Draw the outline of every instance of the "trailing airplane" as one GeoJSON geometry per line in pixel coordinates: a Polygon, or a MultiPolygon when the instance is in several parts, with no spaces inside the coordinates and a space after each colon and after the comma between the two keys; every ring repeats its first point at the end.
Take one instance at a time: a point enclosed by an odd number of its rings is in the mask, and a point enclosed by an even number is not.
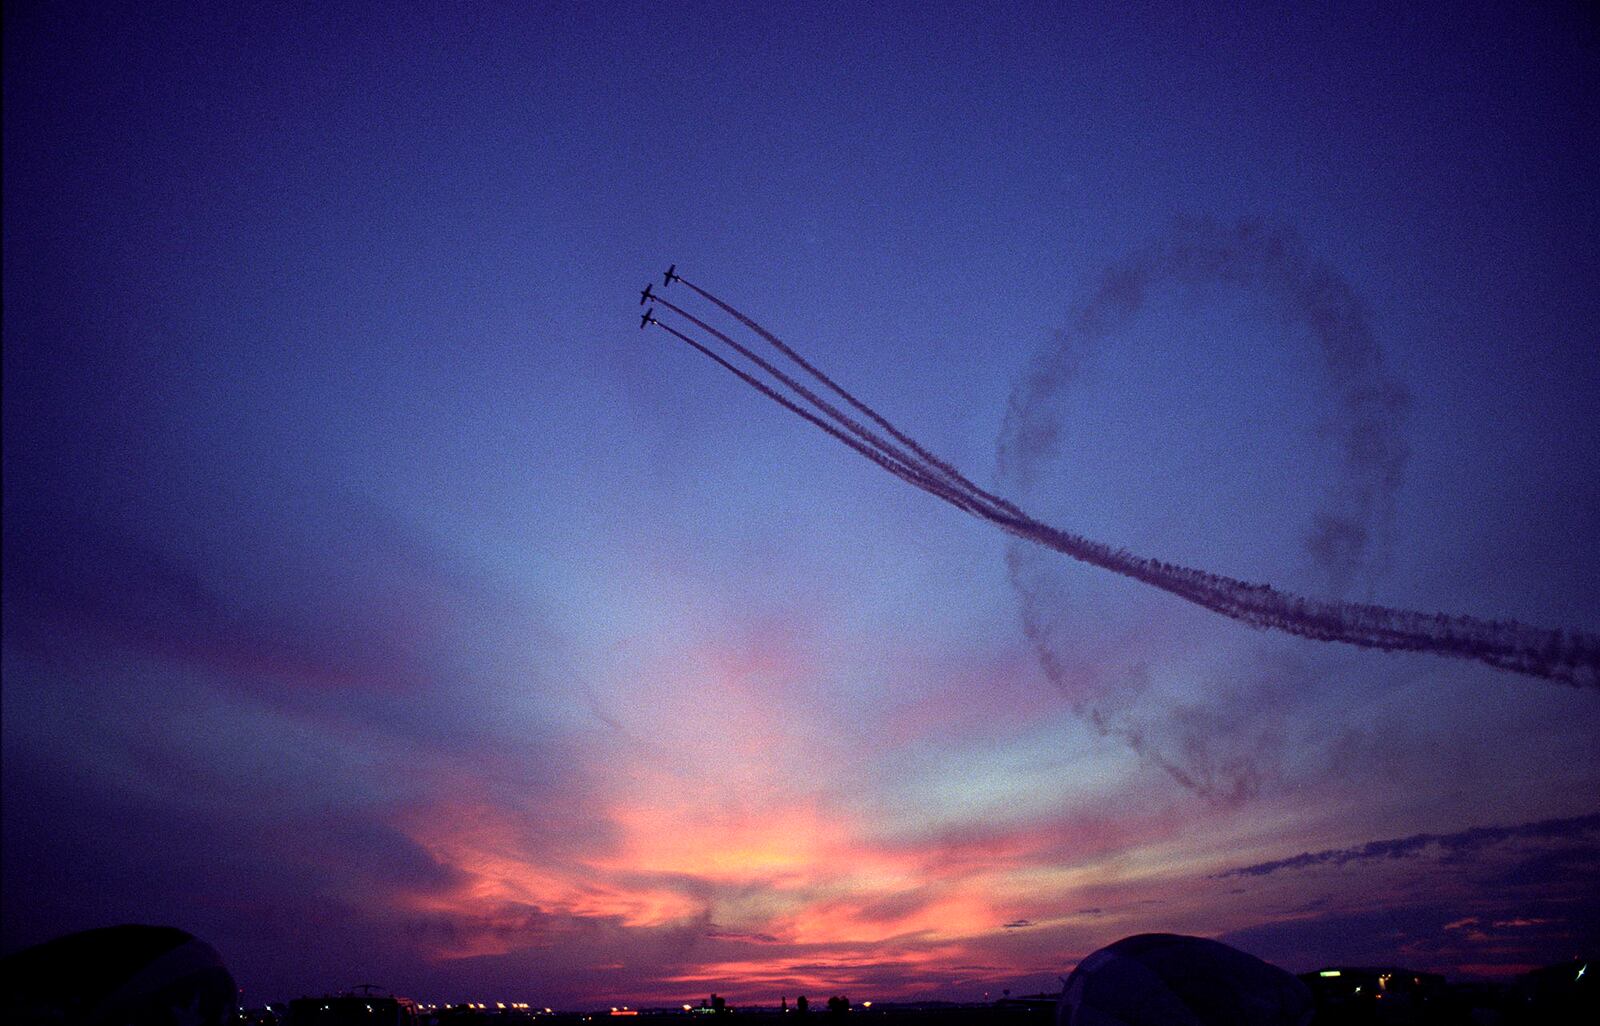
{"type": "Polygon", "coordinates": [[[661,323],[653,316],[654,310],[653,306],[644,313],[641,318],[640,329],[643,330],[649,323],[661,323]]]}
{"type": "Polygon", "coordinates": [[[664,275],[664,287],[671,284],[674,281],[679,281],[683,280],[680,276],[675,273],[675,264],[671,264],[664,275]]]}
{"type": "Polygon", "coordinates": [[[647,284],[640,294],[640,305],[644,305],[647,300],[653,300],[656,298],[651,290],[651,284],[647,284]]]}

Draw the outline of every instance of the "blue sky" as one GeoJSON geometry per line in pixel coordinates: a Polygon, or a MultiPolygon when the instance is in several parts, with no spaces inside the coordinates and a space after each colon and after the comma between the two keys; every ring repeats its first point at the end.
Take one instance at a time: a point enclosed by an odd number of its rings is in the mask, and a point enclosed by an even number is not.
{"type": "Polygon", "coordinates": [[[1377,916],[1417,968],[1504,973],[1593,947],[1594,795],[1600,766],[1593,692],[1422,656],[1390,656],[1267,636],[1007,538],[881,473],[659,332],[636,332],[636,291],[671,262],[781,335],[939,454],[1058,526],[1153,555],[1317,594],[1595,631],[1600,280],[1596,28],[1579,10],[1187,10],[1174,5],[659,5],[210,7],[17,3],[5,12],[5,948],[120,920],[175,923],[216,945],[250,995],[281,997],[370,977],[439,1000],[537,977],[540,1003],[818,992],[964,995],[1050,983],[1091,949],[1144,928],[1220,935],[1291,968],[1358,956],[1377,916]],[[1307,554],[1305,539],[1348,482],[1338,441],[1345,415],[1303,311],[1252,279],[1162,275],[1089,346],[1073,330],[1113,272],[1183,240],[1232,238],[1251,225],[1354,295],[1377,356],[1368,379],[1392,387],[1401,474],[1359,512],[1375,539],[1338,581],[1307,554]],[[1063,443],[1025,482],[996,469],[1004,419],[1031,366],[1081,349],[1082,373],[1041,400],[1063,443]],[[1217,881],[1227,868],[1389,839],[1554,820],[1568,827],[1394,859],[1217,881]],[[1023,632],[1032,614],[1071,677],[1051,680],[1023,632]]]}

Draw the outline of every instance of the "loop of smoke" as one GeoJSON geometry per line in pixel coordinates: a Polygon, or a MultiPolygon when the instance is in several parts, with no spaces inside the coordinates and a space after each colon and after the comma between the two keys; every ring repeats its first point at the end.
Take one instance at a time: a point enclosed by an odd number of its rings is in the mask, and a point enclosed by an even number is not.
{"type": "Polygon", "coordinates": [[[1024,492],[1035,482],[1041,469],[1060,457],[1060,400],[1083,369],[1098,342],[1138,313],[1153,289],[1162,285],[1232,285],[1268,299],[1286,318],[1303,324],[1313,335],[1337,404],[1334,438],[1341,452],[1340,483],[1318,512],[1303,545],[1327,577],[1332,592],[1339,595],[1386,538],[1407,455],[1402,426],[1408,401],[1403,387],[1385,375],[1378,346],[1356,294],[1338,274],[1308,258],[1292,234],[1247,222],[1230,229],[1200,221],[1179,223],[1152,244],[1106,270],[1097,289],[1075,312],[1054,346],[1039,355],[1009,400],[996,459],[1001,479],[1024,492]]]}
{"type": "MultiPolygon", "coordinates": [[[[1155,291],[1165,286],[1235,286],[1265,300],[1287,322],[1305,326],[1318,348],[1335,406],[1331,427],[1341,457],[1335,491],[1324,498],[1302,542],[1335,596],[1384,548],[1406,456],[1403,434],[1406,392],[1384,374],[1379,348],[1352,288],[1337,274],[1307,257],[1292,235],[1247,222],[1229,229],[1204,221],[1178,223],[1151,244],[1104,271],[1097,289],[1074,310],[1067,326],[1035,361],[1009,398],[996,459],[1001,479],[1024,495],[1045,468],[1061,459],[1063,400],[1107,337],[1133,319],[1155,291]]],[[[1068,605],[1061,594],[1043,595],[1050,578],[1038,546],[1013,540],[1007,551],[1008,574],[1018,595],[1024,631],[1047,677],[1072,699],[1074,711],[1103,736],[1116,738],[1185,787],[1212,803],[1234,804],[1255,796],[1275,770],[1267,736],[1238,737],[1243,725],[1235,721],[1228,735],[1233,744],[1179,722],[1194,710],[1165,710],[1156,722],[1136,720],[1128,706],[1149,676],[1144,664],[1131,665],[1109,695],[1100,671],[1071,671],[1056,651],[1068,605]]],[[[1215,683],[1204,690],[1211,693],[1226,689],[1215,683]]]]}

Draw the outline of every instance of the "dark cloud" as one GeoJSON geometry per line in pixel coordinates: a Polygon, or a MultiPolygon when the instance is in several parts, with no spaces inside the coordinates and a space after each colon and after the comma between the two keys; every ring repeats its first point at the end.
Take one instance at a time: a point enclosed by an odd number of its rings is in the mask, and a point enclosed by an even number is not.
{"type": "Polygon", "coordinates": [[[757,944],[775,944],[780,943],[780,939],[769,933],[727,931],[713,930],[704,934],[708,939],[742,941],[757,944]]]}
{"type": "Polygon", "coordinates": [[[1442,858],[1459,858],[1508,841],[1572,841],[1584,839],[1600,831],[1600,812],[1586,816],[1552,819],[1510,826],[1478,827],[1450,834],[1419,834],[1401,838],[1372,841],[1358,846],[1302,853],[1288,858],[1233,868],[1217,874],[1217,878],[1266,876],[1284,870],[1295,870],[1324,865],[1343,866],[1350,863],[1371,860],[1408,858],[1435,848],[1442,858]]]}
{"type": "Polygon", "coordinates": [[[163,548],[65,510],[7,509],[5,519],[5,640],[55,658],[68,658],[85,647],[122,646],[163,654],[208,653],[229,631],[231,618],[219,597],[185,561],[163,548]]]}
{"type": "Polygon", "coordinates": [[[374,967],[401,965],[414,957],[386,920],[389,906],[403,897],[447,894],[461,879],[386,824],[382,805],[297,815],[270,801],[251,804],[197,801],[185,805],[104,785],[59,762],[47,763],[7,745],[3,783],[6,833],[3,849],[3,947],[8,951],[74,930],[128,921],[181,926],[213,944],[247,988],[300,979],[308,972],[332,987],[349,984],[336,977],[359,960],[374,967]]]}
{"type": "MultiPolygon", "coordinates": [[[[418,842],[412,824],[442,797],[492,807],[529,858],[606,846],[561,733],[548,728],[547,702],[565,650],[542,616],[494,577],[397,515],[325,481],[303,480],[241,489],[217,483],[217,495],[188,505],[158,488],[133,505],[101,504],[91,487],[57,482],[49,506],[9,493],[4,526],[5,782],[4,944],[7,950],[70,930],[127,921],[177,924],[214,943],[246,987],[275,996],[376,976],[406,978],[432,958],[417,910],[458,894],[465,877],[418,842]]],[[[540,929],[536,915],[515,927],[522,942],[540,929]]]]}
{"type": "Polygon", "coordinates": [[[1600,843],[1564,838],[1565,843],[1555,847],[1523,854],[1480,875],[1481,886],[1489,888],[1521,893],[1545,890],[1556,881],[1593,881],[1600,878],[1600,843]]]}
{"type": "Polygon", "coordinates": [[[357,730],[388,729],[469,743],[480,730],[471,697],[487,692],[547,688],[563,647],[538,613],[410,525],[341,489],[304,485],[288,517],[263,509],[252,520],[226,522],[221,508],[196,510],[190,530],[156,537],[140,514],[91,512],[88,501],[61,508],[8,507],[4,527],[5,644],[46,665],[77,672],[103,657],[195,672],[279,706],[359,722],[357,730]]]}
{"type": "MultiPolygon", "coordinates": [[[[58,667],[82,666],[103,654],[205,672],[225,684],[291,702],[315,690],[415,696],[516,667],[511,646],[542,642],[551,656],[557,646],[538,614],[418,526],[347,487],[310,438],[274,439],[259,420],[251,432],[242,425],[261,397],[244,394],[249,373],[223,355],[228,349],[179,326],[150,322],[82,296],[39,287],[21,290],[6,312],[4,643],[58,667]]],[[[351,426],[336,410],[330,410],[330,431],[351,426]]],[[[247,363],[260,358],[256,346],[243,346],[247,363]]],[[[438,723],[445,705],[429,710],[438,723]]]]}
{"type": "MultiPolygon", "coordinates": [[[[1422,939],[1449,938],[1445,927],[1459,915],[1459,910],[1446,906],[1430,905],[1389,907],[1352,912],[1340,911],[1226,932],[1217,939],[1296,972],[1327,964],[1393,964],[1406,953],[1415,953],[1415,945],[1422,939]]],[[[1432,968],[1432,962],[1408,967],[1432,968]]]]}
{"type": "Polygon", "coordinates": [[[847,905],[852,914],[865,922],[880,923],[893,923],[909,918],[926,908],[939,898],[938,890],[930,888],[918,888],[896,893],[889,893],[868,901],[852,900],[847,905]]]}
{"type": "Polygon", "coordinates": [[[888,851],[919,856],[925,871],[949,880],[979,870],[1035,864],[1039,862],[1085,864],[1169,836],[1179,825],[1172,809],[1154,805],[1133,811],[1120,796],[1020,822],[974,822],[905,834],[878,845],[888,851]]]}

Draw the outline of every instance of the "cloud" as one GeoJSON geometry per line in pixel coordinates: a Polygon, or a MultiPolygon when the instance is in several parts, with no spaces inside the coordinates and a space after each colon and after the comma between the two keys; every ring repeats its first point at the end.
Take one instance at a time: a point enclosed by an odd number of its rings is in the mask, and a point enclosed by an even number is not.
{"type": "MultiPolygon", "coordinates": [[[[62,761],[46,762],[8,742],[3,777],[6,830],[3,901],[4,947],[8,950],[77,929],[127,922],[167,923],[190,930],[216,946],[241,981],[258,993],[284,971],[283,985],[306,986],[306,971],[331,988],[348,984],[333,978],[358,958],[375,968],[411,962],[410,944],[394,930],[387,913],[402,896],[447,893],[461,882],[457,871],[438,862],[385,822],[390,810],[381,802],[348,804],[337,811],[287,807],[269,795],[243,801],[171,801],[165,796],[108,785],[62,761]],[[281,957],[285,949],[297,952],[291,963],[281,957]]],[[[190,788],[204,793],[209,783],[190,780],[190,788]]]]}
{"type": "Polygon", "coordinates": [[[5,789],[5,947],[10,948],[67,930],[125,921],[174,922],[215,943],[247,987],[338,988],[368,974],[404,979],[430,963],[421,909],[459,893],[469,875],[414,839],[411,822],[442,794],[493,812],[529,859],[582,846],[602,852],[610,838],[584,807],[587,767],[557,717],[564,642],[540,612],[495,578],[399,516],[326,483],[301,480],[273,493],[273,502],[248,501],[217,482],[217,495],[172,514],[173,496],[154,489],[136,505],[100,503],[88,488],[55,487],[51,506],[10,494],[4,527],[5,789]]]}
{"type": "Polygon", "coordinates": [[[1358,846],[1307,852],[1286,858],[1233,868],[1216,874],[1216,878],[1267,876],[1284,870],[1297,870],[1324,865],[1342,866],[1363,861],[1408,858],[1435,848],[1445,858],[1459,858],[1508,841],[1575,841],[1600,832],[1600,812],[1584,816],[1552,819],[1508,826],[1478,827],[1449,834],[1418,834],[1400,838],[1372,841],[1358,846]]]}
{"type": "Polygon", "coordinates": [[[60,507],[8,506],[5,521],[5,644],[41,664],[76,673],[108,659],[121,666],[144,664],[199,674],[278,706],[348,723],[361,733],[384,729],[464,744],[481,739],[482,724],[466,722],[479,697],[547,689],[565,648],[540,613],[401,519],[336,487],[323,489],[306,483],[289,514],[260,508],[250,521],[237,521],[220,509],[196,509],[186,529],[155,532],[141,511],[99,512],[86,497],[60,507]]]}
{"type": "Polygon", "coordinates": [[[707,938],[715,940],[726,940],[741,941],[758,944],[775,944],[780,943],[779,938],[767,933],[747,933],[713,930],[704,934],[707,938]]]}

